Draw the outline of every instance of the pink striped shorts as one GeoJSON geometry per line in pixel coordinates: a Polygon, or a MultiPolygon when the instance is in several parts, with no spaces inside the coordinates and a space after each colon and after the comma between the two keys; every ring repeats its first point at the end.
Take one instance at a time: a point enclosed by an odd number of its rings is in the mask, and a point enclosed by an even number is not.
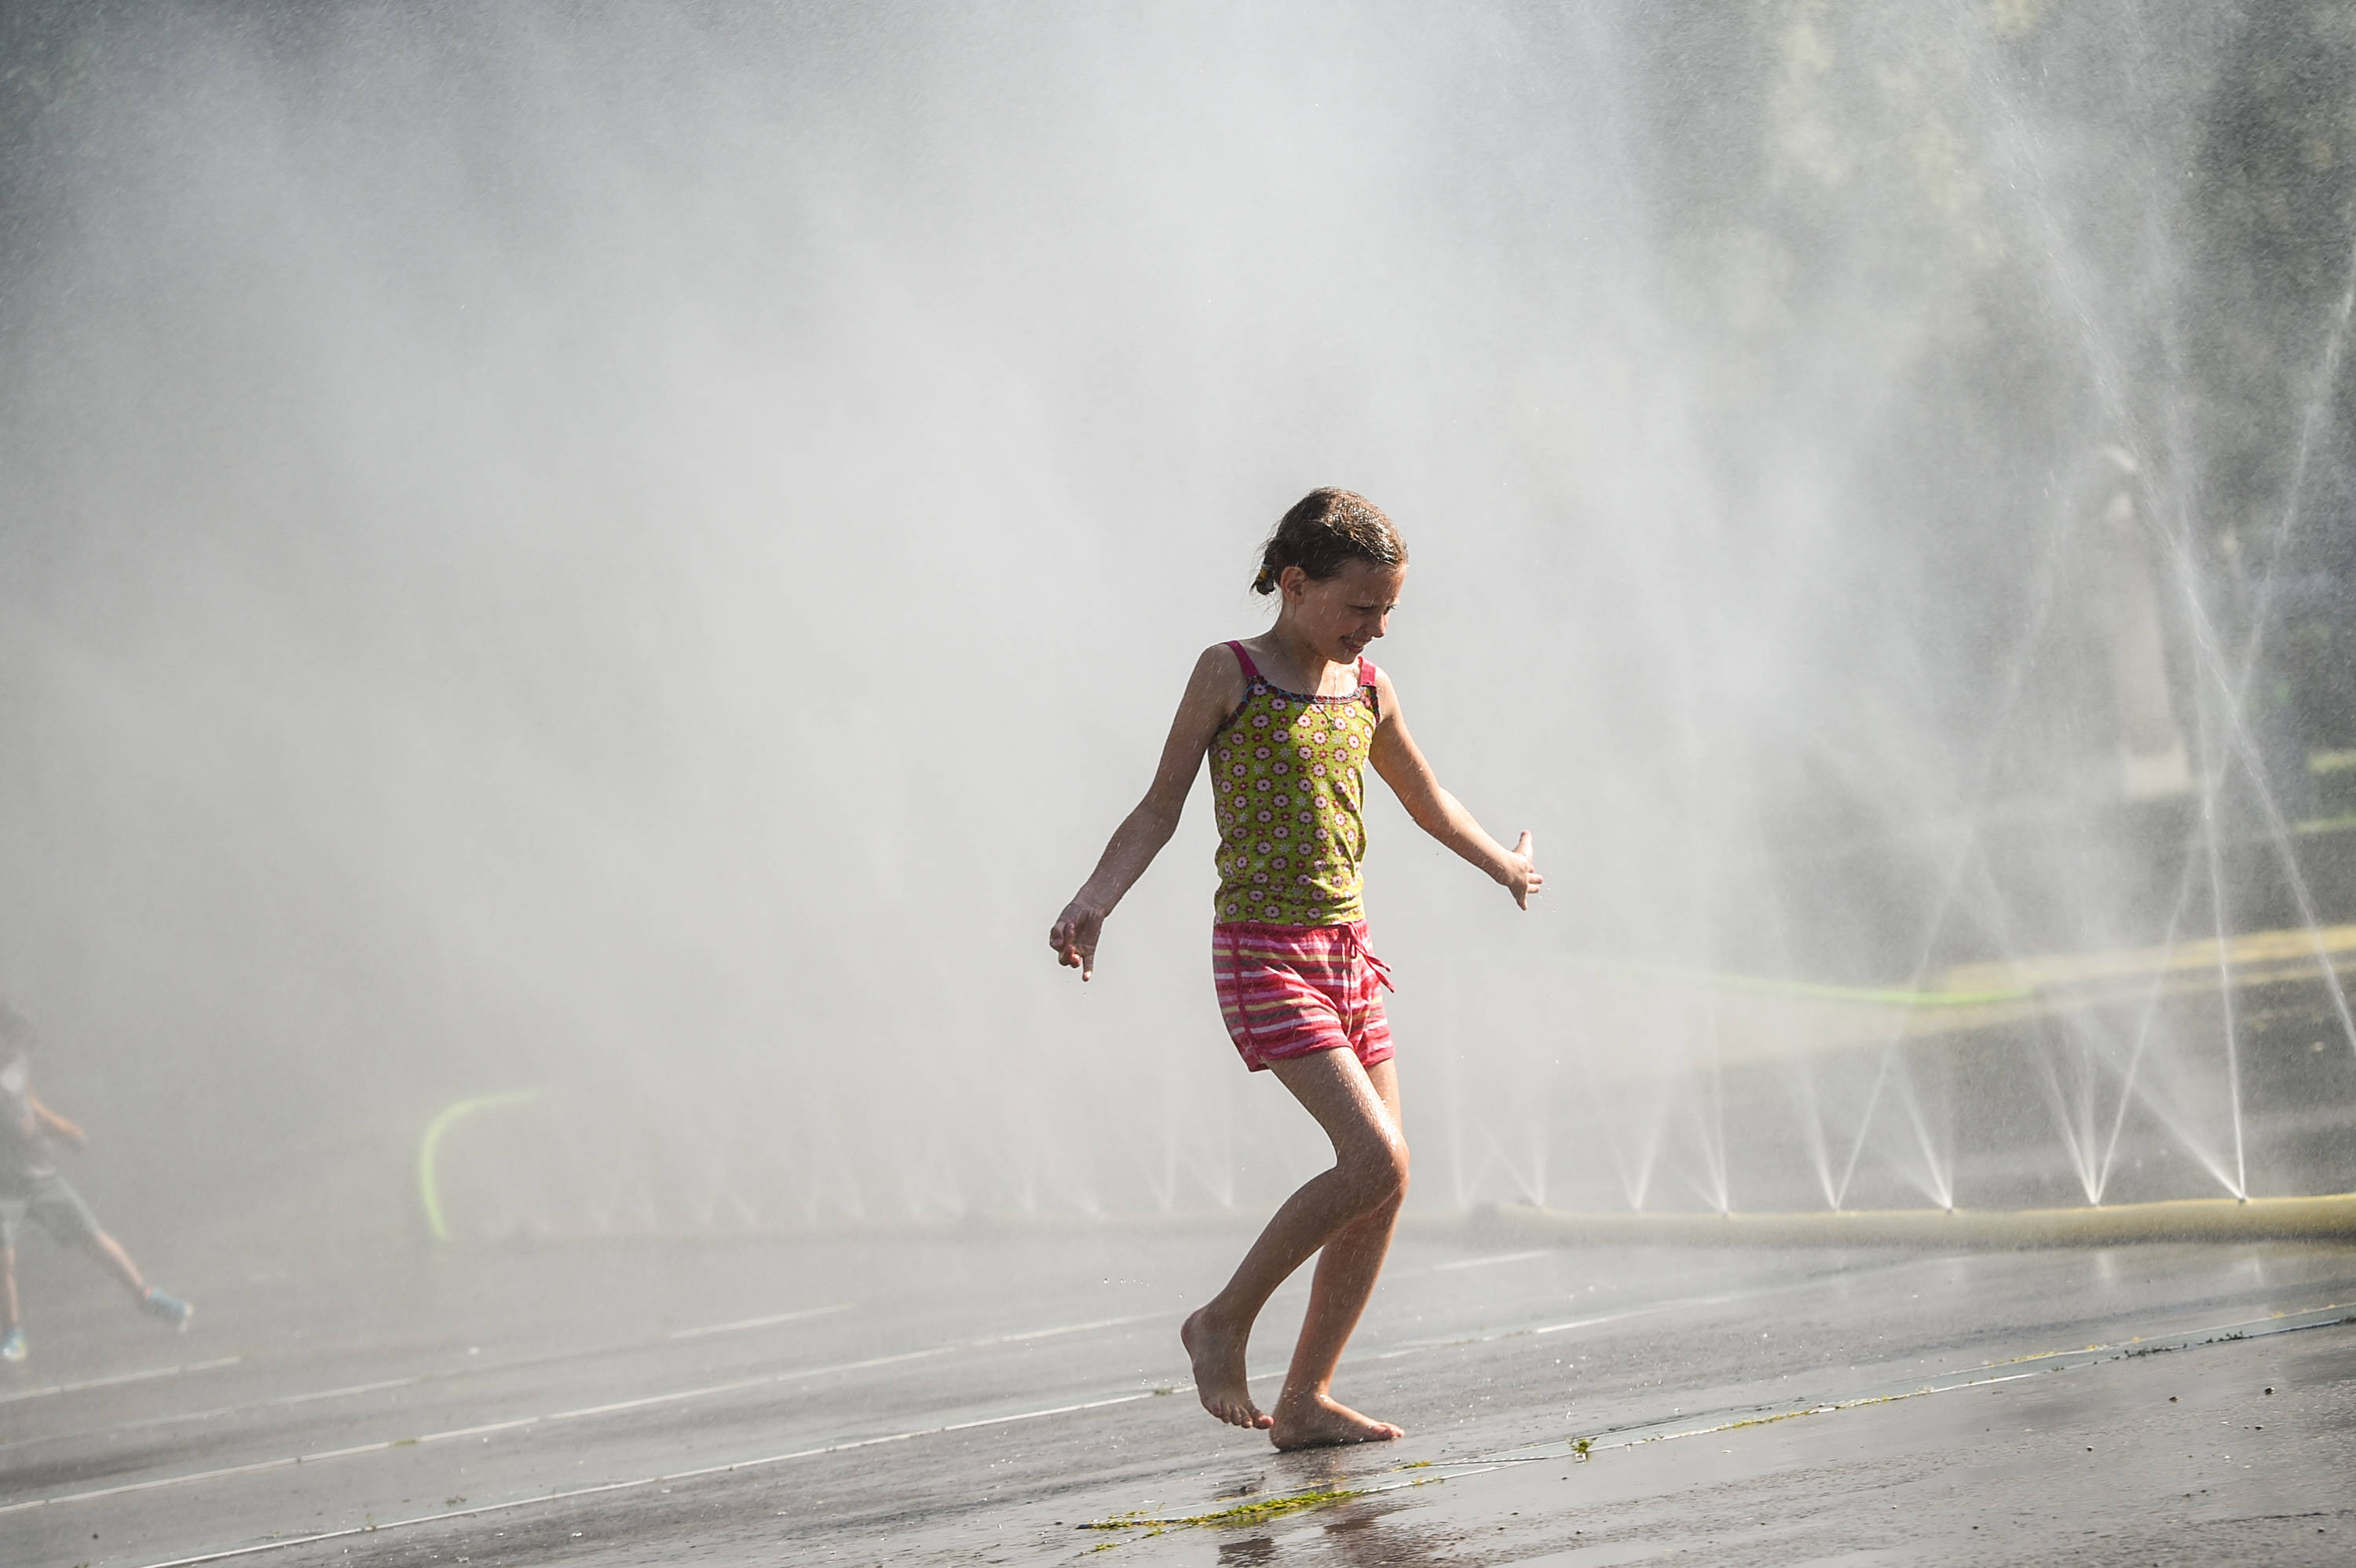
{"type": "Polygon", "coordinates": [[[1366,924],[1363,921],[1332,926],[1300,926],[1231,922],[1214,925],[1213,966],[1215,988],[1227,1029],[1247,1067],[1258,1072],[1272,1061],[1347,1048],[1368,1068],[1392,1057],[1390,1033],[1379,990],[1390,985],[1387,968],[1368,946],[1366,924]]]}

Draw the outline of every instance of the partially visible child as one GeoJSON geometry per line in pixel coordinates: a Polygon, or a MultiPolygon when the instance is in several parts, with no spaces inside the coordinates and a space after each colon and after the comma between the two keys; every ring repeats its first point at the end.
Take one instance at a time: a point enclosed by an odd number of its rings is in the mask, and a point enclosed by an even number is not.
{"type": "Polygon", "coordinates": [[[28,1352],[20,1320],[15,1274],[15,1237],[27,1215],[37,1221],[60,1245],[80,1247],[132,1295],[140,1309],[177,1330],[185,1330],[194,1312],[190,1303],[149,1285],[123,1247],[100,1227],[90,1208],[57,1169],[50,1149],[56,1142],[79,1151],[88,1140],[81,1128],[41,1104],[29,1091],[30,1025],[10,1007],[0,1000],[0,1361],[21,1364],[28,1352]]]}

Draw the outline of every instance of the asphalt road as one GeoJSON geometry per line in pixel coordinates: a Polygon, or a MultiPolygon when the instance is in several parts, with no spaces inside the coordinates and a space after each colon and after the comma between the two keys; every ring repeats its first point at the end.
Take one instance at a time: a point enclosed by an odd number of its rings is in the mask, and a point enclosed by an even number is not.
{"type": "MultiPolygon", "coordinates": [[[[802,1563],[1500,1563],[1987,1562],[2344,1563],[2356,1560],[2356,1250],[2274,1245],[1982,1254],[1685,1250],[1523,1250],[1451,1230],[1403,1242],[1337,1392],[1410,1432],[1399,1444],[1285,1456],[1201,1413],[1185,1384],[1173,1328],[1240,1250],[1242,1232],[1108,1231],[849,1242],[562,1248],[535,1253],[403,1259],[336,1280],[252,1275],[188,1282],[202,1315],[187,1337],[163,1334],[37,1239],[24,1251],[34,1357],[0,1386],[0,1564],[19,1565],[802,1563]]],[[[1279,1368],[1300,1307],[1297,1287],[1273,1303],[1253,1363],[1279,1368]]]]}

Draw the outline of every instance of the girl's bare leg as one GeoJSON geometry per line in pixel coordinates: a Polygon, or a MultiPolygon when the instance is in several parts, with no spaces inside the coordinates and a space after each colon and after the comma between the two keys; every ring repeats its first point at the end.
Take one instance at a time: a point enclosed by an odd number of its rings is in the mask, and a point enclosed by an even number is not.
{"type": "MultiPolygon", "coordinates": [[[[1205,1409],[1236,1425],[1264,1429],[1290,1426],[1294,1444],[1282,1429],[1271,1434],[1283,1445],[1398,1435],[1398,1429],[1362,1419],[1354,1435],[1302,1435],[1329,1411],[1344,1413],[1323,1392],[1379,1270],[1407,1179],[1408,1156],[1399,1129],[1395,1072],[1387,1061],[1368,1072],[1344,1049],[1270,1063],[1271,1071],[1316,1118],[1334,1146],[1335,1166],[1305,1183],[1279,1209],[1219,1295],[1188,1318],[1182,1331],[1205,1409]],[[1252,1325],[1268,1296],[1312,1253],[1337,1241],[1345,1230],[1353,1232],[1317,1271],[1302,1344],[1309,1381],[1301,1388],[1310,1400],[1270,1417],[1253,1404],[1246,1381],[1245,1355],[1252,1325]]],[[[1286,1399],[1293,1399],[1294,1378],[1288,1380],[1286,1399]]]]}
{"type": "MultiPolygon", "coordinates": [[[[1386,1260],[1405,1189],[1406,1149],[1399,1144],[1399,1185],[1388,1200],[1341,1228],[1323,1244],[1313,1276],[1309,1304],[1282,1392],[1274,1407],[1271,1440],[1280,1448],[1389,1439],[1405,1435],[1397,1425],[1366,1417],[1332,1399],[1329,1388],[1341,1356],[1360,1318],[1386,1260]]],[[[1401,1124],[1395,1068],[1387,1061],[1365,1072],[1396,1130],[1401,1124]]]]}

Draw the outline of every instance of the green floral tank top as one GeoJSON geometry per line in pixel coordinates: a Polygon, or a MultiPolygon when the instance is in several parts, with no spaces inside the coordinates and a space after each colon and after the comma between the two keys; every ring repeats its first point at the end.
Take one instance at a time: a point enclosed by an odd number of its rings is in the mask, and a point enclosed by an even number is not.
{"type": "Polygon", "coordinates": [[[1380,715],[1374,665],[1361,658],[1357,692],[1333,698],[1286,692],[1269,684],[1240,644],[1230,643],[1248,685],[1245,700],[1211,741],[1208,756],[1220,836],[1215,862],[1221,878],[1215,902],[1215,920],[1312,926],[1343,925],[1363,918],[1361,862],[1365,846],[1363,773],[1380,715]]]}

